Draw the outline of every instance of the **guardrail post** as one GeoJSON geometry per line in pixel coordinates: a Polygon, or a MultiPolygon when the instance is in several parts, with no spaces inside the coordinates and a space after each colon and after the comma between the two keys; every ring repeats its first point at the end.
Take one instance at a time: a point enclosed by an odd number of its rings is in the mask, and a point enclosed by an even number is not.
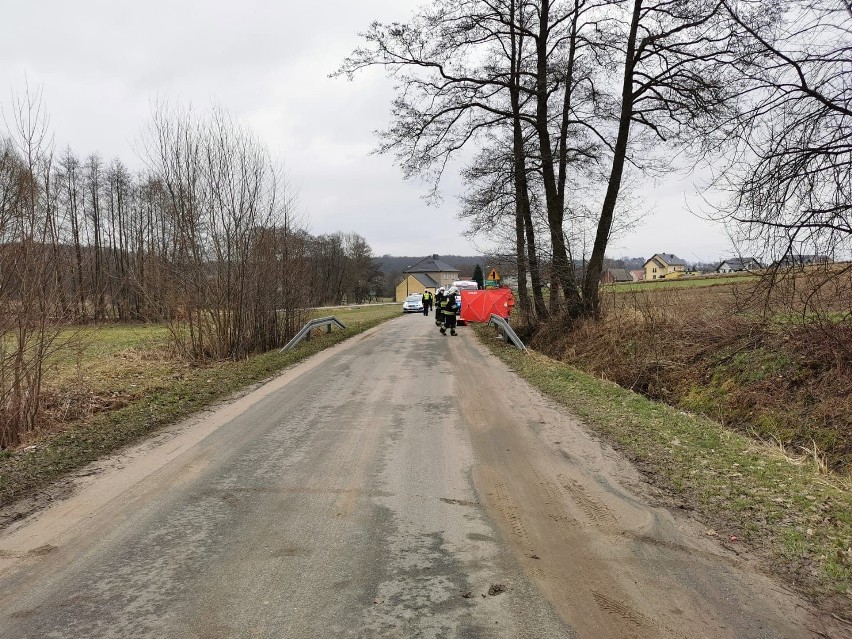
{"type": "Polygon", "coordinates": [[[337,325],[340,329],[345,330],[345,325],[334,317],[331,316],[327,317],[313,319],[306,323],[305,326],[278,352],[283,352],[292,348],[303,340],[310,341],[312,329],[321,326],[327,326],[327,333],[331,333],[333,325],[337,325]]]}
{"type": "Polygon", "coordinates": [[[513,343],[518,350],[526,351],[526,347],[511,327],[506,319],[492,313],[489,319],[489,324],[494,324],[503,333],[504,339],[507,343],[513,343]]]}

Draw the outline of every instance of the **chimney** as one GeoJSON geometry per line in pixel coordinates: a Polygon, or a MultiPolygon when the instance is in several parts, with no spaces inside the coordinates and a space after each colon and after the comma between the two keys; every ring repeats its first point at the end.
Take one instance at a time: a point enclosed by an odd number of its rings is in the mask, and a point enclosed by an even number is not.
{"type": "Polygon", "coordinates": [[[432,257],[434,259],[438,259],[439,257],[439,255],[437,254],[433,254],[432,257]]]}

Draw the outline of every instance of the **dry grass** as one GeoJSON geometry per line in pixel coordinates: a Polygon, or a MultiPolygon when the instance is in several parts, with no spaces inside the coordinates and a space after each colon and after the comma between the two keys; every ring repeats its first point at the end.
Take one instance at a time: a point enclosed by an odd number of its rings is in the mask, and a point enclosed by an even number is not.
{"type": "Polygon", "coordinates": [[[48,369],[41,430],[17,450],[0,450],[0,506],[10,503],[94,460],[211,404],[245,387],[268,378],[288,366],[399,314],[399,308],[395,305],[334,310],[335,314],[348,328],[327,334],[321,329],[313,339],[285,353],[273,351],[238,361],[192,364],[178,357],[169,347],[168,332],[164,327],[148,325],[110,325],[88,328],[75,335],[74,346],[57,355],[48,369]]]}
{"type": "Polygon", "coordinates": [[[766,441],[778,441],[793,457],[805,452],[828,469],[845,474],[852,473],[852,327],[849,276],[825,282],[812,272],[789,281],[775,282],[770,290],[762,280],[741,281],[737,285],[681,288],[639,287],[628,292],[609,293],[602,322],[586,321],[568,328],[557,322],[543,328],[530,343],[534,348],[600,377],[685,410],[701,414],[766,441]]]}
{"type": "MultiPolygon", "coordinates": [[[[710,529],[752,550],[766,570],[780,575],[830,614],[848,615],[852,581],[852,478],[827,473],[822,451],[817,447],[792,452],[792,447],[763,442],[726,427],[713,420],[654,401],[534,351],[524,353],[488,337],[484,342],[519,375],[565,406],[635,463],[644,476],[667,493],[672,507],[688,509],[710,529]]],[[[483,337],[492,335],[490,330],[484,327],[477,329],[483,337]]]]}

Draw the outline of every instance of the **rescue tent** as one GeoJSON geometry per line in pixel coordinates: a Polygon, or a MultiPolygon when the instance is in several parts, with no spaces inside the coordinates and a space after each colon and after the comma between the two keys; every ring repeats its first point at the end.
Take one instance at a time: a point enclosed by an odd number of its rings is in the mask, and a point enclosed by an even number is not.
{"type": "Polygon", "coordinates": [[[466,322],[488,322],[492,313],[503,318],[508,318],[514,305],[515,301],[510,288],[506,287],[486,290],[460,290],[462,305],[460,319],[466,322]]]}

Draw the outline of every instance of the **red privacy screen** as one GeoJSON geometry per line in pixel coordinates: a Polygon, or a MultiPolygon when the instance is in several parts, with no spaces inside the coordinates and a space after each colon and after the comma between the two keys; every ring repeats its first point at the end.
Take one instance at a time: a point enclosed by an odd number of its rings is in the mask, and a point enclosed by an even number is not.
{"type": "Polygon", "coordinates": [[[511,290],[506,288],[483,290],[461,290],[461,296],[462,306],[460,319],[469,322],[488,322],[492,313],[504,318],[508,318],[515,303],[511,290]]]}

